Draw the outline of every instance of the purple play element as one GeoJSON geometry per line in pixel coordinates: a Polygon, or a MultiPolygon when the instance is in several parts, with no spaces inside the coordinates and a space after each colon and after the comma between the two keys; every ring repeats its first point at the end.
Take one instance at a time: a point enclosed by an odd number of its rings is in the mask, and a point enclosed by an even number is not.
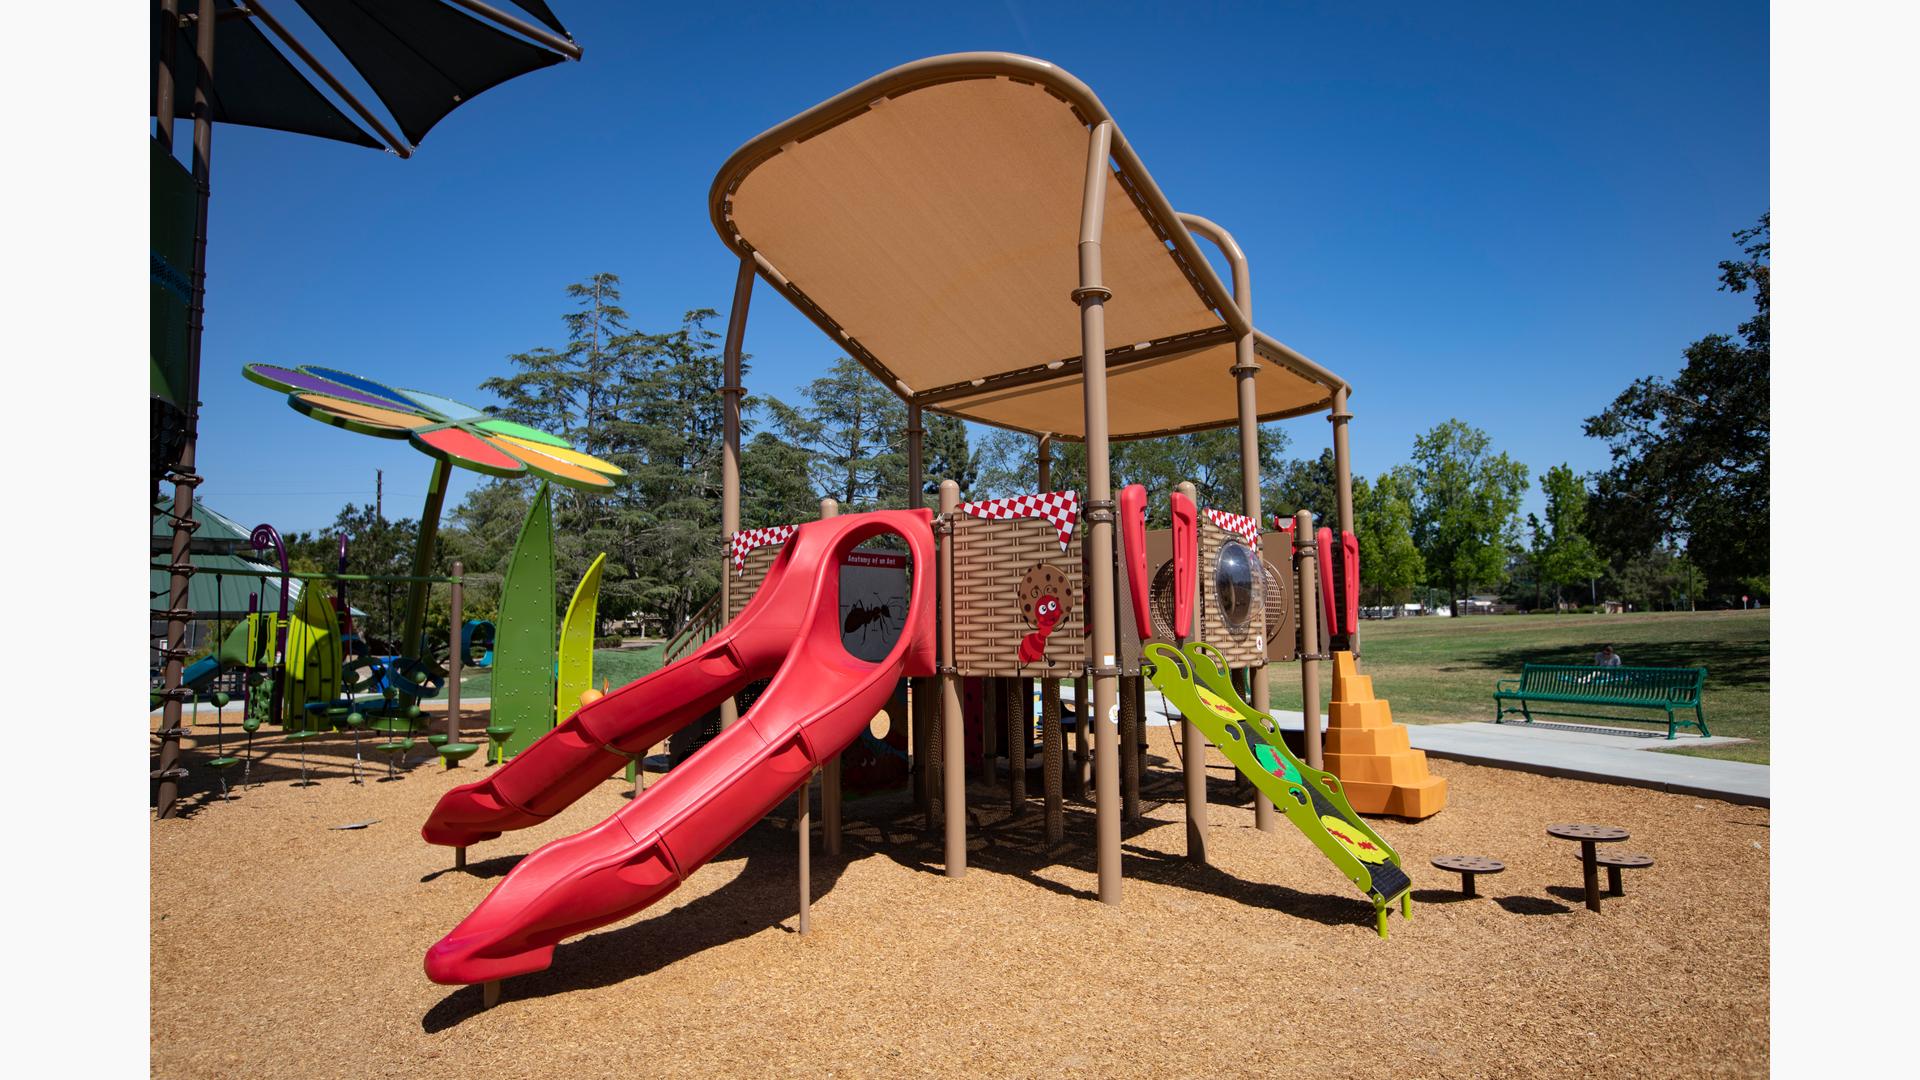
{"type": "Polygon", "coordinates": [[[390,399],[366,394],[333,381],[298,370],[256,363],[254,371],[281,384],[291,391],[317,393],[392,410],[400,404],[390,399]]]}

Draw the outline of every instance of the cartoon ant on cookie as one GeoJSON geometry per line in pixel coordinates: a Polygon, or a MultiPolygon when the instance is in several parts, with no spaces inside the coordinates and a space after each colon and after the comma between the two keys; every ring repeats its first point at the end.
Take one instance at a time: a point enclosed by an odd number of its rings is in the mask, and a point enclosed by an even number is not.
{"type": "Polygon", "coordinates": [[[1069,579],[1066,572],[1051,564],[1039,563],[1030,568],[1020,581],[1016,594],[1024,621],[1034,629],[1022,637],[1018,647],[1018,661],[1023,666],[1044,661],[1050,668],[1058,662],[1045,654],[1049,635],[1071,614],[1069,579]]]}

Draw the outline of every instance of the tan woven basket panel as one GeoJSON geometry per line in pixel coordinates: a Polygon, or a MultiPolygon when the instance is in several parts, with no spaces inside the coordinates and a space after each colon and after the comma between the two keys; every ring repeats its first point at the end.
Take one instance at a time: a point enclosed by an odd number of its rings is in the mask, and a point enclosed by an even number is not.
{"type": "Polygon", "coordinates": [[[785,544],[766,544],[752,550],[745,556],[743,569],[735,572],[730,559],[724,569],[729,575],[729,589],[727,619],[729,623],[740,614],[756,593],[765,579],[769,569],[783,548],[785,544]]]}
{"type": "Polygon", "coordinates": [[[1076,529],[1066,550],[1061,549],[1056,528],[1045,519],[990,520],[955,514],[951,539],[954,552],[954,664],[961,675],[982,676],[1074,677],[1082,673],[1086,660],[1082,535],[1085,529],[1076,529]],[[1044,660],[1022,666],[1017,653],[1022,639],[1035,629],[1023,613],[1020,589],[1029,571],[1042,562],[1058,569],[1067,577],[1066,613],[1047,638],[1044,660]]]}
{"type": "Polygon", "coordinates": [[[1213,585],[1221,551],[1229,542],[1242,543],[1238,536],[1203,517],[1199,524],[1200,579],[1197,590],[1197,618],[1199,639],[1217,648],[1230,665],[1239,666],[1261,663],[1267,659],[1265,603],[1265,582],[1259,577],[1254,581],[1252,610],[1247,622],[1238,628],[1229,625],[1223,616],[1213,585]]]}

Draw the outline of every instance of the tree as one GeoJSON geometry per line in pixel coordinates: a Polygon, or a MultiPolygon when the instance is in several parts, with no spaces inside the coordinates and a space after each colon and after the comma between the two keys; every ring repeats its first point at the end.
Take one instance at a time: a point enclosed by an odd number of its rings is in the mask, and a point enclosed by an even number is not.
{"type": "Polygon", "coordinates": [[[1304,508],[1313,512],[1318,523],[1336,527],[1338,506],[1337,475],[1333,451],[1327,448],[1317,458],[1288,460],[1273,473],[1272,479],[1264,485],[1263,504],[1271,513],[1290,514],[1304,508]]]}
{"type": "Polygon", "coordinates": [[[1502,453],[1494,453],[1486,433],[1453,418],[1416,439],[1409,477],[1413,487],[1413,536],[1425,562],[1428,580],[1446,585],[1456,615],[1462,589],[1498,581],[1504,576],[1506,547],[1517,538],[1516,515],[1521,495],[1528,487],[1527,468],[1502,453]]]}
{"type": "Polygon", "coordinates": [[[785,442],[806,451],[811,485],[823,496],[836,498],[843,513],[905,506],[905,405],[857,362],[844,356],[834,363],[828,374],[801,387],[804,404],[797,407],[770,397],[766,402],[773,426],[785,442]]]}
{"type": "Polygon", "coordinates": [[[1746,580],[1769,573],[1770,407],[1770,215],[1763,215],[1755,226],[1732,234],[1744,257],[1720,262],[1720,289],[1753,296],[1755,315],[1738,326],[1737,335],[1711,334],[1686,347],[1683,371],[1672,380],[1649,376],[1635,381],[1601,413],[1585,420],[1585,434],[1608,443],[1612,466],[1597,477],[1593,500],[1598,538],[1619,565],[1669,544],[1680,547],[1720,596],[1739,594],[1746,580]]]}
{"type": "MultiPolygon", "coordinates": [[[[350,503],[342,507],[331,527],[311,533],[297,533],[285,538],[291,569],[303,572],[337,572],[339,538],[344,535],[348,540],[346,573],[378,575],[407,575],[412,573],[412,556],[418,529],[417,519],[382,520],[371,503],[356,506],[350,503]]],[[[401,635],[408,590],[406,586],[344,582],[350,604],[366,613],[358,629],[363,635],[395,642],[401,635]]],[[[338,590],[343,583],[316,581],[309,586],[329,591],[338,590]]]]}
{"type": "Polygon", "coordinates": [[[961,499],[969,498],[979,479],[981,468],[981,452],[970,449],[968,433],[964,422],[956,418],[939,414],[923,413],[923,493],[925,505],[937,506],[938,487],[942,480],[951,479],[956,481],[961,499]]]}
{"type": "MultiPolygon", "coordinates": [[[[1545,542],[1536,541],[1537,577],[1554,586],[1556,602],[1560,599],[1563,587],[1591,582],[1607,570],[1607,564],[1585,532],[1589,494],[1584,483],[1566,463],[1549,468],[1541,480],[1546,500],[1545,542]]],[[[1538,537],[1540,521],[1528,515],[1538,537]]]]}
{"type": "Polygon", "coordinates": [[[1370,485],[1364,477],[1353,477],[1354,529],[1359,544],[1362,599],[1370,606],[1404,602],[1421,579],[1425,567],[1412,535],[1412,479],[1403,468],[1382,475],[1370,485]]]}

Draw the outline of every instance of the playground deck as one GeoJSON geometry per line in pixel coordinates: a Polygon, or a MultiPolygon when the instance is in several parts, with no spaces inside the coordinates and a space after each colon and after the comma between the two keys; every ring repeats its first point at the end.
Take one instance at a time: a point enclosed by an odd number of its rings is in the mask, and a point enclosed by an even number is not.
{"type": "Polygon", "coordinates": [[[1065,847],[1042,854],[1040,812],[1009,824],[1004,790],[973,785],[971,871],[958,881],[941,877],[939,835],[922,832],[903,795],[848,801],[846,857],[813,856],[813,933],[796,937],[791,812],[766,820],[642,917],[561,945],[551,970],[511,981],[501,1005],[482,1012],[480,989],[428,983],[420,958],[530,847],[599,820],[621,804],[617,777],[545,826],[473,848],[468,875],[449,871],[448,852],[421,844],[417,828],[441,792],[479,771],[422,765],[395,783],[346,784],[340,738],[306,744],[319,784],[298,789],[296,750],[262,737],[256,785],[223,804],[190,787],[183,819],[152,822],[153,1076],[162,1077],[585,1075],[935,1075],[965,1067],[979,1075],[1448,1075],[1753,1076],[1767,1071],[1769,811],[1693,797],[1437,761],[1453,789],[1448,809],[1425,822],[1376,821],[1415,879],[1413,920],[1378,940],[1368,905],[1296,831],[1256,832],[1224,758],[1211,754],[1210,868],[1184,864],[1179,781],[1166,728],[1152,727],[1144,822],[1127,828],[1124,905],[1095,904],[1092,806],[1070,802],[1065,847]],[[1543,827],[1556,820],[1598,820],[1633,831],[1632,848],[1659,860],[1598,916],[1581,908],[1579,866],[1543,827]],[[1461,902],[1456,878],[1426,866],[1436,854],[1489,854],[1510,869],[1461,902]]]}

